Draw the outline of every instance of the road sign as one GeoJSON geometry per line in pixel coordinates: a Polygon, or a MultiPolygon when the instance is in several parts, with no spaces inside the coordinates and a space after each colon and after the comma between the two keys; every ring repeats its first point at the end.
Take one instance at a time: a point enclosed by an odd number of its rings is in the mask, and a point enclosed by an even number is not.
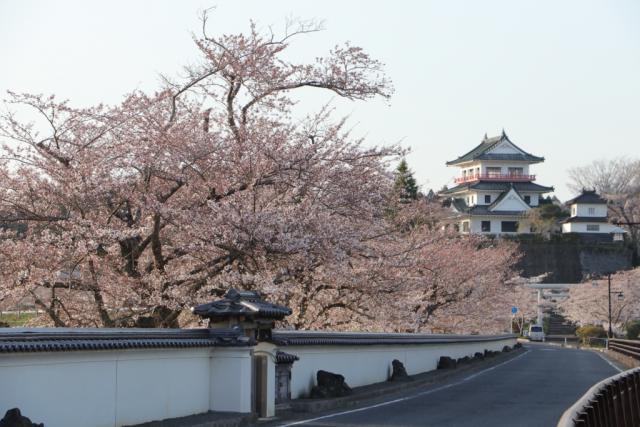
{"type": "Polygon", "coordinates": [[[514,314],[516,314],[518,312],[518,308],[514,306],[511,309],[511,313],[514,314]]]}

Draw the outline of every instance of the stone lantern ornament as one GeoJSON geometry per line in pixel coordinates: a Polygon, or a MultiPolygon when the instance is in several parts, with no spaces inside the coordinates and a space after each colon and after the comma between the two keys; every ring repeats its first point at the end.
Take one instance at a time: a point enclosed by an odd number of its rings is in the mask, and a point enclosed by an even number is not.
{"type": "Polygon", "coordinates": [[[240,291],[232,288],[228,291],[223,299],[209,303],[196,306],[192,308],[192,312],[201,317],[209,319],[209,328],[239,328],[244,331],[245,335],[257,341],[271,341],[271,332],[274,327],[275,321],[282,320],[287,316],[293,314],[290,308],[265,301],[260,293],[256,291],[240,291]]]}

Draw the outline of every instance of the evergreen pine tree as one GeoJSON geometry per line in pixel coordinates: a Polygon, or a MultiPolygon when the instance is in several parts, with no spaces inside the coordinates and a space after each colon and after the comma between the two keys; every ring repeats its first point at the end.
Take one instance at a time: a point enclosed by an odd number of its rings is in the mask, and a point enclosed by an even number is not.
{"type": "Polygon", "coordinates": [[[400,201],[404,203],[408,203],[418,198],[418,187],[412,173],[405,159],[402,159],[397,168],[395,174],[394,190],[398,196],[400,201]]]}

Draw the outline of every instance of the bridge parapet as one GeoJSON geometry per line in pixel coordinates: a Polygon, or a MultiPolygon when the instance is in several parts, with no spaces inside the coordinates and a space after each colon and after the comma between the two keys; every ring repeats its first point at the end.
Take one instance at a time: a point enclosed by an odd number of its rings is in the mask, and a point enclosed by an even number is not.
{"type": "Polygon", "coordinates": [[[600,426],[604,427],[613,426],[640,426],[640,368],[635,368],[606,379],[595,385],[562,415],[557,427],[572,427],[576,426],[585,427],[600,426]]]}

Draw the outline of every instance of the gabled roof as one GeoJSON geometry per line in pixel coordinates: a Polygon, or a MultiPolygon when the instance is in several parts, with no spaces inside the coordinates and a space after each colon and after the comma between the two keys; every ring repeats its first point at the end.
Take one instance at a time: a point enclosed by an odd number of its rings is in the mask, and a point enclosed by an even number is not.
{"type": "Polygon", "coordinates": [[[451,200],[451,204],[455,211],[460,214],[464,215],[479,216],[524,216],[526,213],[526,211],[500,211],[496,210],[494,211],[490,210],[490,205],[476,205],[472,207],[467,206],[465,200],[460,198],[456,198],[451,200]]]}
{"type": "Polygon", "coordinates": [[[504,192],[492,203],[488,206],[488,210],[492,212],[497,212],[501,211],[497,209],[500,204],[505,200],[508,195],[512,194],[518,197],[517,198],[525,207],[524,211],[529,210],[530,206],[525,202],[523,198],[513,185],[508,190],[504,192]]]}
{"type": "Polygon", "coordinates": [[[453,198],[451,204],[452,206],[456,211],[461,212],[467,212],[469,208],[464,199],[460,198],[453,198]]]}
{"type": "Polygon", "coordinates": [[[533,155],[526,152],[517,146],[509,139],[504,130],[500,136],[489,138],[486,135],[481,143],[466,154],[446,163],[448,166],[476,160],[499,160],[522,161],[531,163],[535,163],[544,161],[544,158],[533,155]],[[516,154],[492,153],[490,151],[503,141],[507,142],[521,153],[516,154]]]}
{"type": "Polygon", "coordinates": [[[478,182],[461,184],[441,192],[438,194],[453,194],[462,191],[474,190],[497,191],[507,191],[511,185],[519,192],[534,192],[545,193],[554,191],[554,187],[547,187],[531,182],[515,182],[517,183],[501,182],[479,181],[478,182]]]}
{"type": "Polygon", "coordinates": [[[578,203],[587,204],[607,204],[607,200],[602,198],[601,196],[597,194],[595,190],[587,190],[583,189],[580,195],[566,202],[567,205],[570,205],[578,203]]]}
{"type": "Polygon", "coordinates": [[[270,319],[281,320],[293,312],[290,308],[283,306],[274,304],[264,301],[260,293],[251,291],[239,291],[234,289],[230,289],[222,300],[196,306],[192,310],[194,314],[211,319],[225,319],[230,317],[243,316],[254,318],[270,319]]]}

